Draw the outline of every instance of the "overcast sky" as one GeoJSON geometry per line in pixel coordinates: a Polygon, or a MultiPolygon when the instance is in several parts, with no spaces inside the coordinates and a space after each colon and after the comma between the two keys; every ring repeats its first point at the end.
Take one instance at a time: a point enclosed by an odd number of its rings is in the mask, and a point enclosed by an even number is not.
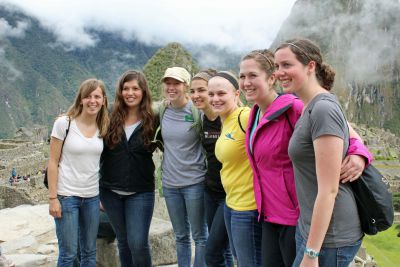
{"type": "Polygon", "coordinates": [[[75,48],[83,48],[96,45],[96,38],[88,32],[92,29],[110,31],[120,33],[125,39],[131,39],[134,35],[143,42],[163,45],[174,40],[186,44],[215,44],[238,52],[263,47],[268,47],[275,37],[282,23],[288,16],[295,0],[241,0],[237,1],[227,0],[164,0],[72,0],[0,0],[0,4],[10,3],[16,5],[30,15],[36,17],[43,26],[55,33],[59,41],[68,47],[75,48]]]}

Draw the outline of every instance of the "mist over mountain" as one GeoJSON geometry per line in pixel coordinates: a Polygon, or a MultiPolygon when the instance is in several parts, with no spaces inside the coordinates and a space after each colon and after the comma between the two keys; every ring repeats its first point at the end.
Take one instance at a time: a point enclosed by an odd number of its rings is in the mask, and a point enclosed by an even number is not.
{"type": "MultiPolygon", "coordinates": [[[[230,70],[237,71],[241,55],[215,45],[173,44],[162,46],[141,41],[133,36],[128,36],[102,28],[85,30],[95,42],[84,47],[74,47],[67,43],[62,43],[55,33],[42,25],[36,18],[27,15],[14,5],[0,5],[0,138],[12,137],[18,127],[36,124],[51,126],[55,116],[69,107],[80,83],[85,79],[95,77],[105,81],[110,96],[112,100],[116,81],[121,74],[128,69],[144,69],[149,78],[152,90],[157,97],[159,93],[159,80],[163,68],[176,63],[189,64],[194,70],[211,67],[222,70],[230,70]],[[170,56],[177,52],[178,56],[170,56]]],[[[360,122],[368,125],[388,128],[400,135],[400,18],[399,0],[383,0],[379,1],[365,0],[298,0],[293,7],[290,15],[283,24],[272,46],[272,50],[282,41],[295,37],[307,37],[317,42],[321,47],[327,62],[331,64],[337,72],[334,91],[339,97],[347,112],[348,120],[355,122],[360,122]]]]}
{"type": "Polygon", "coordinates": [[[399,135],[400,131],[400,17],[400,2],[396,0],[382,0],[378,1],[368,0],[298,0],[293,7],[290,15],[283,24],[272,46],[273,50],[277,45],[285,40],[297,37],[305,37],[315,41],[319,44],[324,54],[326,61],[333,66],[336,71],[335,85],[334,92],[338,95],[346,110],[349,120],[355,122],[361,122],[369,125],[388,128],[399,135]]]}
{"type": "MultiPolygon", "coordinates": [[[[54,119],[61,112],[65,111],[72,102],[79,85],[85,79],[94,77],[105,81],[109,98],[113,100],[113,94],[116,82],[120,75],[128,69],[136,69],[143,70],[144,65],[163,47],[144,43],[132,37],[127,39],[117,33],[99,30],[97,31],[91,30],[90,34],[96,38],[96,45],[83,48],[72,48],[59,42],[52,32],[42,27],[38,20],[21,12],[18,8],[8,5],[0,5],[0,138],[13,137],[16,129],[22,126],[31,126],[35,124],[51,126],[54,119]]],[[[240,56],[214,46],[197,46],[191,45],[190,49],[195,58],[190,57],[196,67],[212,67],[220,69],[228,69],[233,60],[238,62],[240,56]]],[[[155,79],[160,79],[151,73],[146,73],[155,79]]],[[[158,92],[158,87],[152,90],[158,92]]]]}

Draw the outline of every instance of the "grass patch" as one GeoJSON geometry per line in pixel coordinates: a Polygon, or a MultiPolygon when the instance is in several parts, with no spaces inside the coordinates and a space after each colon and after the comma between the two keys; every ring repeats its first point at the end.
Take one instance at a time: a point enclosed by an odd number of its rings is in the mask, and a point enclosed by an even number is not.
{"type": "Polygon", "coordinates": [[[397,237],[398,230],[395,229],[396,225],[394,225],[386,231],[381,232],[374,236],[365,236],[362,244],[366,249],[368,254],[374,258],[377,263],[379,267],[391,267],[400,266],[400,237],[397,237]]]}

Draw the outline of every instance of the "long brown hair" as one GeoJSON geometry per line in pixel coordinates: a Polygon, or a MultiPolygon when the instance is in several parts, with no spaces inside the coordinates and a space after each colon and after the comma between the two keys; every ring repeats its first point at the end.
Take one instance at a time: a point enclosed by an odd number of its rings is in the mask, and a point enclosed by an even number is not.
{"type": "Polygon", "coordinates": [[[96,123],[99,130],[100,137],[104,138],[107,132],[109,124],[109,117],[107,108],[108,104],[105,87],[103,81],[95,79],[89,79],[82,82],[80,86],[74,102],[69,108],[66,114],[71,120],[79,116],[82,112],[83,107],[81,103],[83,99],[90,95],[94,91],[98,88],[100,88],[102,92],[104,99],[104,103],[97,115],[96,119],[96,123]]]}
{"type": "Polygon", "coordinates": [[[124,83],[134,80],[136,80],[142,92],[142,99],[138,110],[142,123],[143,130],[142,134],[142,138],[145,146],[148,147],[151,143],[152,137],[153,139],[155,117],[152,108],[151,92],[149,90],[145,75],[142,72],[133,70],[127,70],[120,78],[117,84],[116,89],[115,97],[112,109],[111,116],[110,127],[105,139],[107,144],[110,148],[114,148],[120,141],[124,133],[125,120],[128,113],[128,109],[122,96],[122,92],[124,83]]]}

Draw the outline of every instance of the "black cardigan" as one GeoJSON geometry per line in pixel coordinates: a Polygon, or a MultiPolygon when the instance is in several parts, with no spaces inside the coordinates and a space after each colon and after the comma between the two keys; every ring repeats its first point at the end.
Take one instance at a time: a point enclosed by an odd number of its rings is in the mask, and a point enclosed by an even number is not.
{"type": "Polygon", "coordinates": [[[155,187],[154,176],[155,167],[152,158],[152,153],[154,149],[147,149],[144,145],[142,138],[143,129],[141,123],[134,131],[128,141],[125,134],[121,137],[121,142],[111,149],[104,144],[104,149],[101,156],[100,163],[100,187],[112,190],[119,190],[127,192],[149,192],[154,191],[155,187]]]}

